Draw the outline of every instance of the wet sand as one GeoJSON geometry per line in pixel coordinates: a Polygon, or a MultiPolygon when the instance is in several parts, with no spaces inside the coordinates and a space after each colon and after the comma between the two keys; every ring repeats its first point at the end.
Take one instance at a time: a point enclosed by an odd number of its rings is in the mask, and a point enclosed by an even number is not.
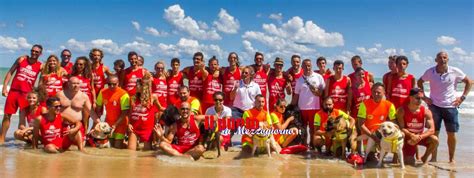
{"type": "MultiPolygon", "coordinates": [[[[246,159],[235,159],[239,152],[225,152],[219,159],[202,159],[195,161],[185,158],[170,157],[154,151],[147,152],[111,149],[104,149],[86,148],[85,154],[74,149],[61,154],[52,155],[45,153],[41,150],[33,150],[25,147],[23,143],[12,140],[13,129],[9,131],[7,144],[0,146],[0,177],[84,177],[88,176],[109,177],[157,177],[161,176],[172,177],[216,177],[220,176],[233,177],[286,177],[291,176],[306,177],[325,176],[348,177],[433,177],[437,176],[444,177],[470,177],[474,172],[474,151],[472,150],[474,133],[469,130],[474,127],[474,119],[462,119],[460,134],[458,134],[458,146],[456,156],[456,165],[448,164],[446,138],[444,131],[442,132],[438,158],[440,162],[422,166],[415,166],[407,165],[405,170],[400,169],[399,165],[385,164],[385,168],[375,168],[375,163],[355,168],[344,161],[322,157],[312,152],[299,155],[274,155],[271,159],[264,155],[246,159]]],[[[16,128],[18,118],[14,118],[11,127],[16,128]]],[[[385,160],[389,162],[392,155],[390,154],[385,160]]]]}

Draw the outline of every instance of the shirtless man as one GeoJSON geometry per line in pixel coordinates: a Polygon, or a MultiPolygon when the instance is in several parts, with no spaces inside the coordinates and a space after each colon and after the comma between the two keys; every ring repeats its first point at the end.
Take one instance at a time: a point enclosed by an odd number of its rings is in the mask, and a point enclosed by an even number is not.
{"type": "Polygon", "coordinates": [[[175,156],[186,156],[191,157],[195,160],[199,159],[205,150],[204,146],[199,144],[200,131],[199,126],[206,117],[203,115],[197,115],[191,114],[191,108],[188,102],[182,102],[180,106],[180,119],[177,123],[173,124],[170,128],[170,132],[166,135],[160,125],[156,125],[154,130],[158,137],[161,141],[159,147],[165,152],[170,155],[175,156]],[[175,136],[177,137],[177,144],[171,144],[175,136]]]}
{"type": "MultiPolygon", "coordinates": [[[[55,95],[60,99],[61,109],[61,115],[72,119],[76,121],[82,121],[83,127],[81,127],[81,132],[83,136],[88,129],[88,121],[90,115],[91,117],[91,104],[86,93],[80,92],[80,80],[76,77],[71,77],[68,83],[68,88],[60,92],[55,95]]],[[[93,113],[92,116],[95,122],[99,122],[97,117],[93,113]]]]}

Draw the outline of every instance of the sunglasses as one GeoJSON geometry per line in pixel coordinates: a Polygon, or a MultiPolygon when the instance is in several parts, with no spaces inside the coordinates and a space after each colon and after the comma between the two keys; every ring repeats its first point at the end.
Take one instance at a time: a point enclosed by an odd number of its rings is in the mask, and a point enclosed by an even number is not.
{"type": "Polygon", "coordinates": [[[62,55],[63,57],[67,57],[68,58],[72,56],[70,55],[62,55]]]}
{"type": "Polygon", "coordinates": [[[244,74],[249,74],[249,72],[241,72],[244,74]]]}
{"type": "Polygon", "coordinates": [[[55,105],[57,106],[52,106],[52,108],[57,109],[61,109],[61,105],[55,105]]]}
{"type": "Polygon", "coordinates": [[[190,110],[190,108],[182,108],[179,110],[185,111],[186,110],[190,110]]]}
{"type": "Polygon", "coordinates": [[[281,105],[279,106],[278,107],[278,108],[283,109],[287,108],[286,107],[285,105],[281,105]]]}
{"type": "Polygon", "coordinates": [[[224,100],[222,99],[214,99],[215,102],[222,102],[224,100]]]}

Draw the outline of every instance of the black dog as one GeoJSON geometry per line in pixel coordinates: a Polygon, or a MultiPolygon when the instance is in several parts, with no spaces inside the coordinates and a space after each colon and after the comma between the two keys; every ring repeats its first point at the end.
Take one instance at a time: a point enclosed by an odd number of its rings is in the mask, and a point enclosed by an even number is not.
{"type": "MultiPolygon", "coordinates": [[[[204,124],[199,125],[202,138],[201,139],[201,143],[206,149],[206,151],[208,151],[214,148],[217,148],[218,154],[218,158],[221,154],[220,145],[220,132],[217,126],[218,126],[217,117],[214,121],[214,128],[210,128],[206,129],[204,125],[204,124]]],[[[208,122],[207,120],[204,122],[208,122]]]]}
{"type": "MultiPolygon", "coordinates": [[[[158,121],[159,124],[163,126],[163,128],[167,127],[168,128],[172,125],[176,123],[180,118],[180,114],[178,108],[172,105],[168,105],[168,106],[163,113],[160,118],[160,121],[158,121]]],[[[177,142],[177,138],[175,136],[175,139],[171,142],[175,143],[177,142]]]]}
{"type": "Polygon", "coordinates": [[[293,115],[294,119],[293,121],[289,123],[288,128],[296,128],[301,131],[302,134],[298,134],[298,136],[294,139],[290,145],[305,144],[306,142],[307,137],[306,132],[306,127],[304,127],[299,108],[295,105],[291,105],[291,104],[287,106],[283,115],[284,120],[285,120],[293,115]]]}

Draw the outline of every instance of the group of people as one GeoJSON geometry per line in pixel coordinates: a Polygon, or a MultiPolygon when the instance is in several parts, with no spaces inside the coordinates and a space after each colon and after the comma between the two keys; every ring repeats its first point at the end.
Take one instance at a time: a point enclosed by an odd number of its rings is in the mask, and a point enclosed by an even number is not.
{"type": "MultiPolygon", "coordinates": [[[[43,65],[39,58],[43,50],[42,45],[34,45],[31,49],[31,54],[19,57],[5,76],[2,95],[7,97],[0,135],[0,144],[4,142],[11,116],[20,108],[20,120],[18,129],[14,134],[15,138],[32,143],[33,148],[37,148],[40,141],[45,151],[53,153],[64,151],[74,144],[83,151],[85,136],[92,130],[88,128],[90,118],[95,126],[105,111],[105,121],[113,128],[109,139],[112,147],[137,150],[139,143],[143,143],[143,150],[160,149],[171,155],[199,158],[205,150],[202,143],[200,126],[206,121],[206,116],[215,116],[220,119],[240,118],[245,119],[255,119],[275,129],[291,129],[296,134],[272,136],[281,148],[291,145],[296,136],[297,128],[289,128],[294,116],[284,118],[285,110],[289,104],[298,107],[304,127],[309,128],[310,141],[307,145],[321,151],[324,146],[329,154],[335,132],[328,128],[328,121],[338,117],[344,118],[352,129],[359,135],[364,135],[380,142],[377,132],[379,125],[385,121],[392,121],[398,124],[405,137],[404,155],[407,160],[414,161],[417,145],[426,145],[427,149],[421,160],[425,163],[431,154],[431,161],[436,161],[437,137],[443,120],[448,134],[449,160],[453,163],[456,143],[455,133],[459,130],[457,108],[466,98],[473,82],[459,69],[448,65],[449,58],[446,52],[437,53],[436,65],[425,72],[419,80],[407,72],[409,61],[406,56],[390,56],[388,60],[389,72],[383,76],[383,83],[375,83],[373,74],[363,69],[361,56],[352,56],[351,63],[354,72],[347,76],[343,74],[345,64],[340,59],[333,62],[333,70],[328,69],[326,58],[320,57],[315,61],[319,70],[313,70],[312,61],[296,55],[291,56],[291,67],[284,72],[284,59],[277,57],[272,66],[264,63],[264,54],[256,52],[253,65],[241,66],[237,53],[231,52],[228,56],[228,66],[221,67],[216,57],[210,58],[206,67],[203,53],[197,51],[193,56],[193,65],[180,70],[180,59],[173,58],[170,64],[171,70],[166,70],[164,61],[155,62],[153,73],[144,68],[144,58],[132,50],[128,55],[129,67],[125,68],[125,62],[119,59],[114,62],[113,71],[103,64],[104,51],[96,48],[91,50],[88,57],[80,55],[73,63],[71,50],[63,49],[59,57],[51,54],[43,65]],[[179,117],[178,122],[170,123],[161,119],[164,112],[172,106],[178,109],[179,117]],[[456,96],[456,83],[465,82],[463,96],[456,96]],[[430,82],[430,97],[424,94],[423,82],[430,82]],[[40,79],[36,88],[35,84],[38,75],[40,79]],[[12,79],[11,86],[7,91],[7,85],[12,79]],[[422,105],[423,100],[429,107],[422,105]],[[184,78],[189,82],[184,85],[184,78]]],[[[242,152],[251,152],[253,135],[242,135],[242,152]]],[[[231,134],[221,134],[220,139],[223,150],[231,145],[231,134]]]]}

